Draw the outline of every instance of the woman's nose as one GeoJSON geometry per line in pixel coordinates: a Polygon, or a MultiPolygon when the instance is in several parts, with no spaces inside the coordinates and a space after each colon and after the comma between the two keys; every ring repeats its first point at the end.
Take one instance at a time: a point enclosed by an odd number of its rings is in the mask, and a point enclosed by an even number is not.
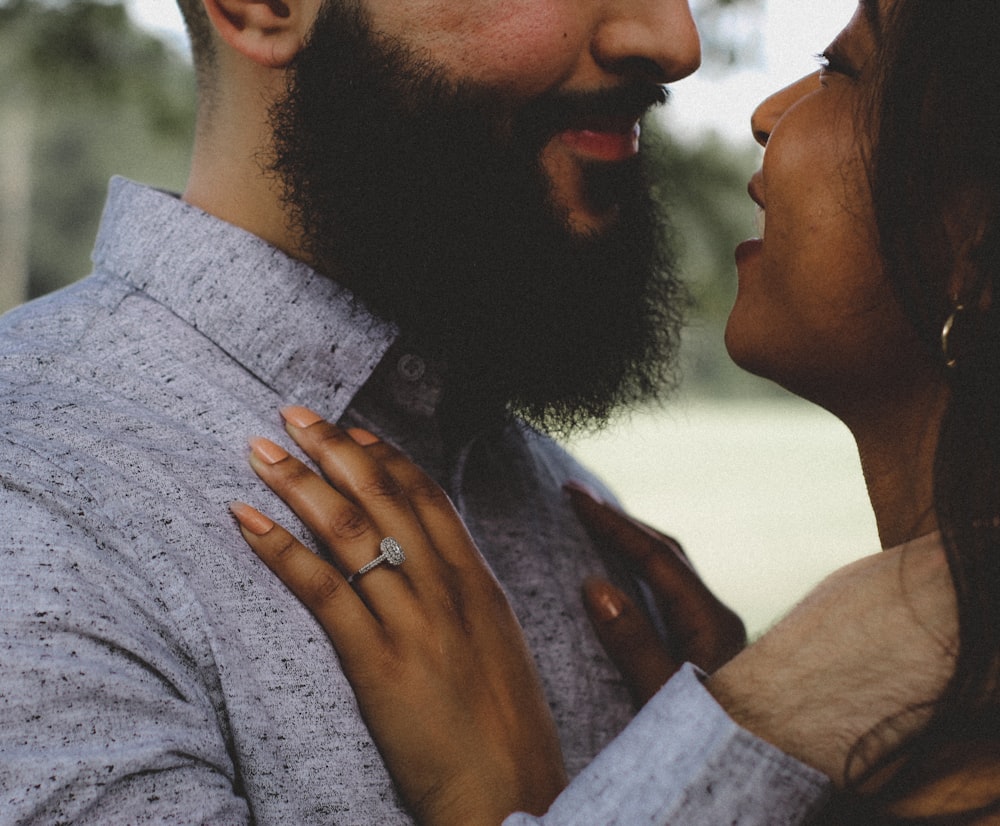
{"type": "Polygon", "coordinates": [[[805,77],[771,95],[758,105],[751,117],[751,126],[754,139],[762,146],[766,145],[775,126],[789,108],[805,95],[819,87],[819,73],[816,72],[805,77]]]}

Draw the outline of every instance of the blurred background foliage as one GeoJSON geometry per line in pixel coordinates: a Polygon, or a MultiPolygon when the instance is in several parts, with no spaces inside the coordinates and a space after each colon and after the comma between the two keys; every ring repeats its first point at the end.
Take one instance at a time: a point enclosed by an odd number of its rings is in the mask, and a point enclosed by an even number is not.
{"type": "Polygon", "coordinates": [[[82,0],[58,3],[35,0],[8,0],[0,5],[0,141],[10,161],[3,170],[3,216],[8,229],[0,235],[6,242],[3,259],[19,259],[21,272],[11,263],[2,273],[6,287],[29,299],[64,285],[88,272],[90,252],[110,175],[120,174],[175,189],[183,185],[187,172],[195,108],[192,70],[186,57],[150,34],[134,26],[123,5],[82,0]],[[12,235],[24,247],[18,256],[9,246],[12,235]]]}
{"type": "MultiPolygon", "coordinates": [[[[0,0],[0,187],[0,310],[67,284],[90,271],[89,257],[109,178],[115,173],[174,191],[184,188],[195,113],[194,77],[188,56],[134,24],[122,3],[97,0],[0,0]]],[[[735,147],[710,133],[681,142],[660,129],[662,196],[668,201],[677,236],[683,241],[683,264],[695,301],[685,345],[685,385],[709,396],[768,392],[766,384],[747,380],[725,357],[720,336],[735,290],[732,250],[751,230],[745,185],[760,156],[751,145],[735,147]]],[[[694,3],[705,42],[705,72],[755,58],[754,43],[737,41],[726,17],[753,12],[758,0],[703,0],[694,3]]]]}

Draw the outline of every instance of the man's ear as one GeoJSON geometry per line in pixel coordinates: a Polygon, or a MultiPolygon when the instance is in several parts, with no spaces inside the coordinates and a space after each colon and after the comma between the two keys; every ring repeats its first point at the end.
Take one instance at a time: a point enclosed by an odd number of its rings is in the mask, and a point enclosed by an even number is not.
{"type": "Polygon", "coordinates": [[[321,0],[203,0],[207,15],[220,36],[231,48],[256,63],[267,68],[282,68],[288,65],[301,49],[305,42],[317,15],[321,0]]]}

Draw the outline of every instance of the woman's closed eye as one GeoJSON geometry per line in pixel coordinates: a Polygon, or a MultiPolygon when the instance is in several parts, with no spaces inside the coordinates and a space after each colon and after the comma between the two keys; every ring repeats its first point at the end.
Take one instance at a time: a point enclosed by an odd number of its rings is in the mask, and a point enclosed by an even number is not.
{"type": "Polygon", "coordinates": [[[859,75],[858,69],[832,46],[815,57],[820,66],[820,75],[821,81],[826,79],[833,75],[841,75],[851,79],[857,79],[859,75]]]}

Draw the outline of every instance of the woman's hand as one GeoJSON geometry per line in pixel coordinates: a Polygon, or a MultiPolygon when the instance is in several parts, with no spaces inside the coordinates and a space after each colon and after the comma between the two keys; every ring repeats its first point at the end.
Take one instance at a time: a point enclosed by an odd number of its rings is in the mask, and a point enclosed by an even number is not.
{"type": "Polygon", "coordinates": [[[663,643],[644,612],[622,592],[605,579],[590,579],[584,585],[585,604],[600,640],[631,688],[636,704],[642,705],[688,660],[711,674],[746,646],[745,628],[740,618],[717,598],[700,579],[676,541],[635,520],[602,500],[582,485],[571,483],[565,486],[578,515],[594,538],[625,558],[635,571],[650,587],[665,625],[668,644],[663,643]]]}
{"type": "Polygon", "coordinates": [[[344,431],[302,407],[282,410],[288,433],[322,470],[325,480],[274,443],[253,439],[251,461],[254,470],[301,518],[338,564],[330,565],[265,516],[241,502],[232,507],[250,546],[317,618],[335,646],[343,668],[357,694],[362,714],[411,813],[424,824],[498,824],[512,811],[544,812],[566,783],[558,739],[531,656],[509,604],[444,492],[429,478],[390,446],[363,431],[344,431]],[[392,535],[406,554],[398,568],[383,563],[348,583],[347,577],[377,557],[381,539],[392,535]]]}

